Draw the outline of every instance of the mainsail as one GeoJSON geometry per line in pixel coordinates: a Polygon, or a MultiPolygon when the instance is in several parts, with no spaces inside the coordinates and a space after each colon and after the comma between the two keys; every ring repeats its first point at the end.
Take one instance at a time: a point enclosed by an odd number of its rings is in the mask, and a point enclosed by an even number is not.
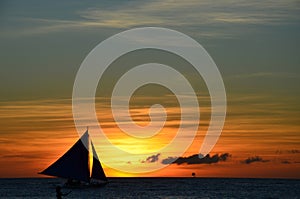
{"type": "Polygon", "coordinates": [[[55,162],[46,169],[39,174],[47,175],[76,180],[87,182],[89,183],[91,178],[100,180],[107,181],[107,179],[104,172],[94,147],[91,142],[93,154],[92,176],[90,175],[89,158],[89,151],[85,146],[89,147],[89,135],[87,130],[82,137],[61,157],[55,162]]]}

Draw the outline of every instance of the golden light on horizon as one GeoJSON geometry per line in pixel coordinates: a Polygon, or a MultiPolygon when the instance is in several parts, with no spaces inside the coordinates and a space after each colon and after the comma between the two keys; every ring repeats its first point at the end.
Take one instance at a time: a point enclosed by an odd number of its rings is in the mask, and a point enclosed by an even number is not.
{"type": "MultiPolygon", "coordinates": [[[[104,165],[104,169],[108,176],[125,176],[129,177],[140,176],[191,176],[191,172],[196,172],[197,176],[248,177],[254,176],[261,177],[279,177],[300,178],[297,174],[300,164],[298,134],[298,124],[292,120],[283,116],[297,114],[293,112],[281,112],[279,117],[269,112],[268,119],[262,120],[266,113],[259,115],[255,112],[261,112],[261,105],[257,105],[258,109],[254,108],[246,115],[242,113],[243,107],[229,105],[229,113],[221,137],[211,154],[221,154],[227,152],[233,155],[227,161],[214,164],[184,165],[172,164],[161,170],[149,173],[133,174],[116,171],[104,165]],[[266,162],[256,162],[249,164],[242,163],[246,158],[260,156],[266,162]]],[[[71,105],[69,100],[50,100],[46,101],[21,101],[13,104],[1,102],[0,124],[7,133],[1,137],[1,165],[0,172],[3,177],[44,177],[36,174],[47,167],[62,155],[79,139],[72,120],[71,105]]],[[[173,116],[162,131],[147,141],[137,141],[120,131],[110,119],[110,113],[101,112],[105,117],[101,124],[110,140],[124,150],[135,153],[148,152],[155,154],[158,149],[166,145],[175,135],[178,125],[178,118],[173,116]]],[[[153,163],[142,163],[147,157],[136,159],[130,157],[120,157],[107,151],[100,151],[95,145],[100,161],[103,155],[111,156],[111,160],[121,165],[135,167],[151,165],[153,163]]],[[[201,121],[197,135],[192,144],[183,156],[186,157],[198,153],[208,126],[208,119],[201,121]]],[[[137,115],[142,115],[138,122],[143,122],[148,113],[146,107],[134,110],[137,115]]],[[[163,159],[176,154],[175,149],[167,154],[161,154],[156,164],[160,164],[163,159]]],[[[170,116],[178,114],[176,107],[168,109],[170,116]]]]}

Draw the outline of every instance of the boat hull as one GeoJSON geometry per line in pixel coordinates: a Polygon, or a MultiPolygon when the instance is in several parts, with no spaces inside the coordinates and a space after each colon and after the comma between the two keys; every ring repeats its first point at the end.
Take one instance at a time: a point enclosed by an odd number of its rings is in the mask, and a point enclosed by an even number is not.
{"type": "Polygon", "coordinates": [[[75,189],[80,188],[78,189],[83,188],[98,187],[103,187],[107,184],[109,183],[107,182],[92,182],[88,183],[84,182],[68,183],[68,182],[64,184],[63,187],[66,188],[75,189]]]}

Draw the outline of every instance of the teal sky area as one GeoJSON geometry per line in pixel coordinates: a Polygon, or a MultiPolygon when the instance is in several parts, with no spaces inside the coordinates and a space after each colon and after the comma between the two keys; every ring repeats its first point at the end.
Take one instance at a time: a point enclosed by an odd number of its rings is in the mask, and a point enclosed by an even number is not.
{"type": "Polygon", "coordinates": [[[237,93],[251,94],[262,93],[278,94],[279,96],[286,95],[299,98],[300,62],[299,50],[300,38],[300,1],[225,1],[153,1],[32,1],[14,1],[1,1],[0,6],[0,64],[1,68],[0,101],[45,98],[70,98],[76,73],[86,55],[99,43],[110,36],[125,30],[136,27],[152,26],[170,28],[188,35],[198,41],[208,52],[212,56],[224,78],[225,86],[229,95],[237,93]]]}

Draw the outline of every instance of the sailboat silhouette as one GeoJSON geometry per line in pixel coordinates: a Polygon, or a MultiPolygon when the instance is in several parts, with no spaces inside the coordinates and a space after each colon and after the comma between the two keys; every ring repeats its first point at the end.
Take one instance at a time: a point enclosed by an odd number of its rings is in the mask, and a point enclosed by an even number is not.
{"type": "Polygon", "coordinates": [[[95,148],[92,142],[89,138],[88,129],[77,142],[62,156],[55,162],[43,171],[38,174],[41,174],[69,179],[68,180],[65,185],[70,187],[75,186],[80,186],[84,185],[88,186],[92,185],[93,186],[100,186],[105,185],[108,181],[96,152],[95,148]],[[91,145],[93,157],[92,166],[92,170],[90,174],[90,163],[89,159],[90,155],[89,149],[91,145]]]}

